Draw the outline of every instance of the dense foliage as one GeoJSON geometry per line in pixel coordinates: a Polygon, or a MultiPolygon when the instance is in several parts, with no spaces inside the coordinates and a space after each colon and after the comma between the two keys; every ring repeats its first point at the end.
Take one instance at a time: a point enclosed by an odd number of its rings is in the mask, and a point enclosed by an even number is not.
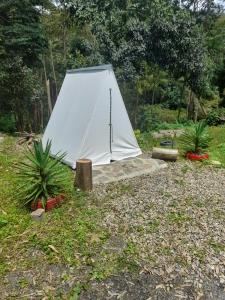
{"type": "Polygon", "coordinates": [[[225,18],[222,7],[212,0],[178,1],[174,0],[127,0],[123,1],[111,0],[62,0],[58,1],[44,0],[5,0],[0,6],[0,119],[7,115],[15,123],[17,130],[42,131],[47,122],[57,97],[66,69],[108,63],[112,63],[119,79],[122,92],[134,126],[137,127],[140,119],[145,118],[143,106],[159,104],[172,109],[178,109],[178,122],[180,118],[180,112],[182,108],[187,106],[187,117],[196,121],[206,113],[203,107],[205,99],[210,100],[218,99],[218,104],[223,105],[225,96],[225,83],[224,79],[225,67],[225,18]]]}

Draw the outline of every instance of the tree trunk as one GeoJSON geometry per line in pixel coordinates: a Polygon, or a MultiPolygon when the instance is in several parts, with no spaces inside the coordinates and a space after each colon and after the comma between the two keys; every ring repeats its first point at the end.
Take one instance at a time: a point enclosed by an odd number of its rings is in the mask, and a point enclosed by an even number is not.
{"type": "Polygon", "coordinates": [[[180,102],[184,99],[185,87],[185,81],[184,81],[181,94],[181,99],[179,100],[178,107],[178,114],[177,118],[178,122],[180,122],[181,108],[181,103],[183,102],[180,102]]]}
{"type": "Polygon", "coordinates": [[[52,111],[52,105],[51,101],[50,88],[49,79],[47,77],[46,66],[44,56],[43,58],[43,64],[44,70],[45,80],[46,88],[47,96],[48,104],[49,112],[49,116],[51,115],[52,111]]]}
{"type": "Polygon", "coordinates": [[[152,105],[154,105],[155,95],[155,88],[153,88],[152,95],[152,105]]]}
{"type": "Polygon", "coordinates": [[[40,101],[40,126],[41,132],[43,132],[44,126],[44,118],[43,103],[41,99],[40,101]]]}
{"type": "Polygon", "coordinates": [[[80,159],[76,161],[76,171],[75,186],[79,188],[83,191],[88,191],[92,190],[92,161],[88,159],[80,159]]]}
{"type": "Polygon", "coordinates": [[[56,96],[58,93],[57,83],[56,76],[54,62],[53,58],[52,47],[52,43],[51,40],[49,44],[50,46],[50,52],[51,62],[53,74],[55,84],[56,96]]]}
{"type": "Polygon", "coordinates": [[[192,120],[194,119],[193,115],[194,117],[194,95],[192,91],[190,90],[188,103],[187,106],[187,118],[188,120],[192,120]]]}
{"type": "Polygon", "coordinates": [[[137,128],[137,118],[138,112],[139,100],[139,96],[137,93],[136,98],[136,99],[134,111],[134,126],[136,130],[137,128]]]}
{"type": "Polygon", "coordinates": [[[65,5],[63,5],[63,25],[62,23],[63,27],[63,61],[65,66],[66,66],[66,62],[67,48],[67,27],[66,23],[67,17],[67,13],[65,5]]]}
{"type": "Polygon", "coordinates": [[[197,98],[194,100],[194,122],[196,123],[198,119],[199,107],[199,102],[197,98]]]}

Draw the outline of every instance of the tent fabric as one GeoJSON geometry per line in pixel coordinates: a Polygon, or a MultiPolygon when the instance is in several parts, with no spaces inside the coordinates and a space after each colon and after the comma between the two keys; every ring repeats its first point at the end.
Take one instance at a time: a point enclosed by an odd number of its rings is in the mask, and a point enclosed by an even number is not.
{"type": "Polygon", "coordinates": [[[87,158],[92,160],[93,165],[109,164],[111,160],[119,160],[140,155],[141,151],[137,143],[114,73],[111,65],[100,66],[67,71],[63,84],[42,140],[45,146],[48,140],[52,141],[51,155],[56,156],[58,152],[66,153],[64,162],[74,168],[76,167],[76,160],[82,158],[87,158]],[[110,88],[111,90],[111,106],[110,103],[110,88]],[[110,127],[110,118],[112,125],[110,127]]]}

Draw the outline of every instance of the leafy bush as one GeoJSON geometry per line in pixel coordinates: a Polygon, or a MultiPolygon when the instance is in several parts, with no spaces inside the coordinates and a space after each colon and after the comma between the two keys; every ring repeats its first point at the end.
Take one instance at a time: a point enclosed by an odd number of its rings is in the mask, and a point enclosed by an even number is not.
{"type": "Polygon", "coordinates": [[[167,108],[172,110],[176,110],[180,107],[184,108],[186,107],[185,102],[182,98],[182,90],[180,86],[173,84],[175,85],[168,85],[165,92],[166,96],[166,101],[162,103],[162,107],[167,108]]]}
{"type": "Polygon", "coordinates": [[[154,138],[150,132],[146,132],[140,133],[142,132],[138,129],[134,131],[137,141],[141,149],[145,151],[148,151],[152,149],[152,147],[156,146],[158,143],[158,141],[154,138]]]}
{"type": "Polygon", "coordinates": [[[19,178],[22,182],[19,187],[20,190],[19,195],[23,200],[25,205],[37,200],[41,199],[44,206],[45,206],[47,200],[50,196],[54,196],[64,191],[68,181],[68,177],[61,163],[66,154],[57,155],[54,160],[50,156],[51,144],[48,140],[46,147],[44,148],[41,141],[34,141],[32,150],[28,148],[28,152],[26,153],[26,157],[28,161],[20,163],[18,166],[19,172],[18,174],[19,178]]]}
{"type": "Polygon", "coordinates": [[[13,115],[11,114],[6,114],[4,115],[0,115],[0,131],[7,133],[11,133],[15,132],[16,128],[15,127],[15,119],[13,115]]]}
{"type": "Polygon", "coordinates": [[[186,112],[183,109],[181,113],[181,118],[182,122],[178,122],[177,119],[177,115],[178,115],[177,111],[164,108],[161,107],[161,105],[144,105],[140,107],[138,123],[138,127],[141,131],[142,132],[146,132],[158,130],[163,129],[174,129],[182,127],[188,123],[185,117],[186,112]]]}
{"type": "Polygon", "coordinates": [[[224,122],[220,119],[222,118],[225,119],[225,110],[224,108],[220,108],[218,109],[213,109],[208,115],[206,119],[207,124],[211,126],[216,126],[224,122]]]}
{"type": "Polygon", "coordinates": [[[150,131],[155,130],[160,122],[158,113],[154,106],[150,105],[143,105],[140,109],[138,124],[141,131],[142,132],[146,132],[150,131]]]}
{"type": "Polygon", "coordinates": [[[145,142],[140,130],[138,129],[137,128],[134,132],[135,136],[140,147],[142,148],[142,146],[143,146],[145,142]]]}
{"type": "Polygon", "coordinates": [[[191,152],[199,154],[206,149],[207,149],[211,140],[210,136],[209,136],[207,124],[205,121],[200,121],[202,122],[197,123],[186,129],[182,136],[180,138],[180,145],[186,155],[187,152],[191,152]]]}

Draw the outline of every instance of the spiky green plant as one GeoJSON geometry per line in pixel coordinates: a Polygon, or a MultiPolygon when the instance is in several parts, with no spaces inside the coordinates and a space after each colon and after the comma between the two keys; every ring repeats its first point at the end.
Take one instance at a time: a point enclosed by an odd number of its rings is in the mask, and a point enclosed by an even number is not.
{"type": "Polygon", "coordinates": [[[207,125],[205,121],[201,121],[197,123],[186,129],[185,131],[180,138],[179,142],[182,149],[185,154],[189,152],[199,154],[209,147],[209,144],[211,140],[209,134],[207,125]]]}
{"type": "Polygon", "coordinates": [[[57,154],[54,159],[50,157],[51,145],[50,141],[47,142],[46,147],[43,147],[42,141],[34,141],[31,149],[28,149],[25,155],[26,161],[19,163],[17,167],[18,171],[18,176],[21,183],[19,186],[19,195],[23,200],[25,205],[37,200],[41,199],[44,206],[45,206],[47,199],[51,196],[56,195],[64,191],[64,189],[67,183],[68,177],[62,165],[62,161],[66,154],[57,154]]]}

